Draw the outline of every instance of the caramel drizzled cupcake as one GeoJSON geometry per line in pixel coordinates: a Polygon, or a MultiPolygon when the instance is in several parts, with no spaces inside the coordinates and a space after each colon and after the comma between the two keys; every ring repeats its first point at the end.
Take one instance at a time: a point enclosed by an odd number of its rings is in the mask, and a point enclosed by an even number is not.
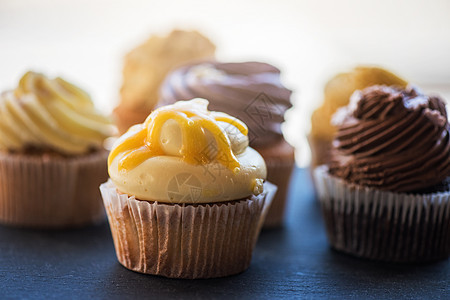
{"type": "Polygon", "coordinates": [[[149,115],[145,122],[134,126],[116,141],[109,157],[109,168],[110,180],[100,187],[108,216],[118,260],[124,267],[138,272],[174,278],[206,278],[221,277],[239,273],[248,268],[255,243],[276,188],[266,181],[266,168],[263,158],[254,150],[248,146],[247,127],[243,122],[224,113],[207,110],[208,101],[200,99],[183,101],[157,109],[149,115]]]}
{"type": "Polygon", "coordinates": [[[98,184],[104,181],[107,176],[106,163],[107,154],[102,145],[105,138],[113,134],[113,128],[109,120],[97,112],[90,98],[84,91],[60,78],[50,79],[41,74],[28,72],[21,79],[16,89],[2,93],[0,97],[0,223],[26,227],[69,227],[85,225],[101,221],[104,217],[100,194],[97,189],[98,184]]]}
{"type": "Polygon", "coordinates": [[[412,262],[427,261],[447,258],[450,254],[450,128],[444,101],[436,96],[426,96],[416,89],[412,88],[403,89],[385,86],[372,86],[354,94],[350,105],[340,110],[333,119],[338,129],[333,144],[331,161],[328,166],[318,167],[315,171],[315,179],[331,245],[338,250],[358,256],[372,259],[397,262],[412,262]]]}
{"type": "Polygon", "coordinates": [[[290,101],[292,92],[282,85],[280,78],[280,70],[270,64],[259,62],[227,63],[212,62],[204,62],[181,67],[169,74],[162,86],[160,103],[169,104],[181,100],[187,100],[197,97],[209,99],[211,109],[225,112],[236,117],[244,122],[249,127],[249,134],[250,146],[256,149],[265,159],[268,171],[268,180],[278,186],[278,191],[271,208],[266,219],[265,227],[275,227],[282,224],[286,203],[289,184],[295,162],[294,155],[294,148],[284,140],[281,128],[286,111],[293,106],[290,101]]]}

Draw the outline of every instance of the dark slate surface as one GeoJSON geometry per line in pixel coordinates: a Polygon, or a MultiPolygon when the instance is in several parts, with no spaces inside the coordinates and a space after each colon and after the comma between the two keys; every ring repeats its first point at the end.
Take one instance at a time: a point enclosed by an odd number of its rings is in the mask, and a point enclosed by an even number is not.
{"type": "Polygon", "coordinates": [[[419,265],[395,265],[378,263],[354,258],[335,252],[328,247],[319,208],[315,200],[307,170],[298,169],[294,176],[286,225],[282,229],[263,231],[257,244],[250,269],[239,275],[214,280],[175,280],[135,273],[124,268],[117,262],[108,224],[81,230],[61,231],[45,231],[25,230],[0,227],[0,298],[121,298],[204,298],[273,298],[278,297],[378,299],[397,298],[450,299],[450,261],[419,265]]]}

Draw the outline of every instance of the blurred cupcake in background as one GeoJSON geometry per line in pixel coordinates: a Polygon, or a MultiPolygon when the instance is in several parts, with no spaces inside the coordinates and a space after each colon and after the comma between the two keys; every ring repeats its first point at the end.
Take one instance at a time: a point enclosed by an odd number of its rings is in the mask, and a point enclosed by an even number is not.
{"type": "Polygon", "coordinates": [[[330,163],[320,166],[314,170],[317,191],[325,221],[330,244],[337,250],[360,257],[391,262],[422,262],[448,258],[450,253],[450,128],[444,101],[436,96],[427,96],[414,88],[403,88],[383,86],[374,86],[355,92],[349,105],[339,110],[332,119],[338,128],[332,146],[330,163]]]}
{"type": "Polygon", "coordinates": [[[160,105],[173,103],[180,100],[189,100],[197,97],[209,99],[211,110],[222,111],[236,117],[248,125],[250,145],[263,156],[266,162],[268,174],[268,180],[278,186],[278,191],[265,222],[265,227],[273,227],[281,225],[283,218],[290,179],[295,162],[294,155],[294,148],[284,140],[281,128],[285,113],[292,105],[290,99],[292,92],[282,85],[280,78],[280,70],[270,64],[258,62],[224,63],[211,61],[183,66],[170,73],[162,85],[160,105]]]}
{"type": "Polygon", "coordinates": [[[120,103],[114,111],[114,116],[120,133],[123,133],[132,125],[143,122],[155,106],[158,100],[160,86],[169,71],[182,64],[192,61],[214,58],[216,46],[206,37],[196,31],[190,31],[174,30],[166,36],[153,35],[145,42],[128,53],[125,57],[123,71],[123,81],[120,93],[121,98],[120,103]]]}
{"type": "Polygon", "coordinates": [[[109,156],[109,169],[110,179],[100,187],[108,217],[118,260],[123,266],[134,271],[173,278],[211,278],[227,276],[242,272],[250,266],[253,249],[276,188],[266,181],[266,169],[264,161],[260,154],[248,146],[248,128],[241,121],[227,114],[208,110],[208,101],[203,98],[189,101],[182,101],[154,110],[143,123],[134,126],[117,140],[109,156]]]}
{"type": "Polygon", "coordinates": [[[308,137],[312,156],[311,167],[313,168],[319,165],[329,162],[330,154],[331,142],[337,129],[331,124],[331,118],[338,108],[345,106],[349,103],[349,100],[354,91],[363,89],[373,85],[391,85],[401,87],[405,87],[408,83],[396,75],[384,69],[376,67],[358,66],[349,72],[338,74],[327,83],[324,90],[324,100],[322,105],[313,112],[311,120],[311,131],[308,137]]]}
{"type": "Polygon", "coordinates": [[[23,227],[33,227],[54,228],[79,226],[98,222],[104,219],[104,211],[97,186],[107,178],[106,158],[108,153],[103,149],[103,141],[115,131],[109,119],[97,112],[90,98],[84,91],[60,78],[50,79],[39,73],[28,72],[20,80],[17,89],[2,93],[0,97],[0,223],[23,227]]]}

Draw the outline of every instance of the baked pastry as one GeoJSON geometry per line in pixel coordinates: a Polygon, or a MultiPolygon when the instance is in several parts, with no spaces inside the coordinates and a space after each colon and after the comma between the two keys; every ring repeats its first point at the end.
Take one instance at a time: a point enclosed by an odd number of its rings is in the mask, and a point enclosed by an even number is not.
{"type": "Polygon", "coordinates": [[[450,254],[450,138],[450,128],[444,101],[436,96],[425,96],[418,90],[410,87],[406,89],[384,86],[373,86],[357,92],[353,96],[350,105],[338,111],[333,120],[338,128],[333,145],[331,162],[327,165],[321,166],[314,171],[318,194],[324,216],[330,243],[336,249],[357,256],[378,260],[398,262],[412,262],[427,261],[447,258],[450,254]]]}
{"type": "Polygon", "coordinates": [[[376,67],[358,66],[349,72],[338,74],[327,83],[324,90],[324,100],[322,105],[313,112],[311,120],[311,131],[308,137],[309,145],[310,143],[312,157],[311,166],[313,168],[319,165],[329,162],[329,153],[333,137],[336,132],[336,128],[331,123],[331,118],[338,108],[348,105],[350,97],[354,91],[363,89],[373,85],[392,85],[400,87],[405,87],[408,83],[396,75],[384,69],[376,67]]]}
{"type": "Polygon", "coordinates": [[[0,97],[0,223],[24,227],[47,227],[55,228],[79,226],[102,221],[105,216],[98,187],[107,177],[106,152],[102,146],[104,139],[113,133],[113,127],[109,120],[97,112],[90,98],[84,91],[60,78],[50,79],[41,74],[28,72],[20,80],[17,89],[2,93],[0,97]]]}
{"type": "Polygon", "coordinates": [[[243,121],[249,128],[250,145],[264,157],[268,172],[268,180],[278,186],[278,191],[267,217],[265,227],[272,227],[282,225],[288,187],[295,162],[294,153],[294,148],[284,140],[281,128],[285,113],[292,105],[290,101],[291,91],[283,86],[280,80],[280,70],[269,64],[258,62],[230,63],[223,63],[211,61],[183,66],[173,71],[163,83],[161,93],[161,104],[167,104],[182,100],[187,100],[197,97],[210,99],[210,109],[224,112],[234,116],[243,121]]]}
{"type": "Polygon", "coordinates": [[[110,180],[100,186],[108,217],[118,260],[124,267],[138,272],[174,278],[207,278],[220,277],[239,273],[248,268],[255,243],[276,187],[265,181],[266,169],[263,158],[254,150],[248,146],[247,127],[239,120],[224,113],[207,111],[208,100],[197,99],[189,101],[183,101],[154,110],[143,123],[132,127],[116,141],[109,157],[109,168],[110,180]]]}
{"type": "Polygon", "coordinates": [[[130,126],[138,123],[142,123],[157,103],[159,96],[160,85],[170,70],[179,65],[192,61],[204,59],[210,59],[214,57],[215,47],[211,41],[196,31],[190,31],[174,30],[166,36],[153,35],[146,42],[134,49],[126,55],[124,63],[123,74],[123,82],[120,93],[121,97],[120,103],[114,112],[114,114],[120,133],[124,133],[130,126]]]}

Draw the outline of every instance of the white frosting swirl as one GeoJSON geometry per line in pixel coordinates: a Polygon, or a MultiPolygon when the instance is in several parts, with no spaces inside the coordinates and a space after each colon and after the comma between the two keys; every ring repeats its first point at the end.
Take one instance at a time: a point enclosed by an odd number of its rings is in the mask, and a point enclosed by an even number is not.
{"type": "Polygon", "coordinates": [[[104,140],[115,131],[109,119],[97,112],[91,100],[87,94],[78,88],[60,78],[50,79],[41,74],[29,72],[23,76],[15,90],[6,92],[0,95],[0,149],[8,151],[20,151],[30,146],[46,150],[50,149],[66,155],[76,155],[86,153],[92,148],[100,148],[104,140]]]}

